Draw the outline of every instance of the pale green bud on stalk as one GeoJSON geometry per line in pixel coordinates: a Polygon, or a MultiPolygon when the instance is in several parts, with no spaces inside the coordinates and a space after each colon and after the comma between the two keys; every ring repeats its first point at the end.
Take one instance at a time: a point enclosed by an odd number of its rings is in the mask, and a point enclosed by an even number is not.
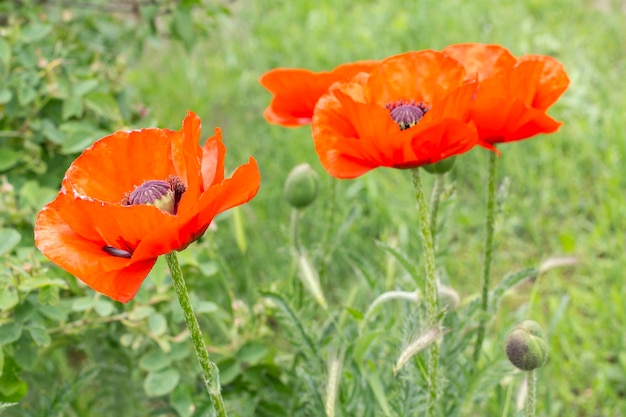
{"type": "Polygon", "coordinates": [[[304,208],[311,204],[315,199],[317,195],[319,186],[319,176],[308,163],[304,163],[298,165],[292,169],[285,182],[284,189],[284,193],[285,197],[291,206],[300,209],[304,208]]]}
{"type": "Polygon", "coordinates": [[[537,322],[530,320],[525,320],[511,331],[507,337],[505,344],[505,348],[507,356],[511,363],[518,368],[524,371],[531,371],[541,367],[546,361],[548,354],[548,349],[545,334],[537,322]]]}

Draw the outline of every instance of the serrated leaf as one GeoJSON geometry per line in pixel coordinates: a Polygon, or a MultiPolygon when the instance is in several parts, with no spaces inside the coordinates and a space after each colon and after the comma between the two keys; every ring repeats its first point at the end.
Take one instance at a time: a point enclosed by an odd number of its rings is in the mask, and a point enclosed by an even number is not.
{"type": "Polygon", "coordinates": [[[159,336],[164,334],[167,330],[167,321],[164,315],[160,313],[157,313],[150,316],[148,320],[148,328],[151,334],[155,336],[159,336]]]}
{"type": "Polygon", "coordinates": [[[10,251],[18,244],[21,239],[20,233],[13,229],[1,228],[0,231],[0,256],[10,251]]]}
{"type": "Polygon", "coordinates": [[[144,390],[149,397],[156,397],[166,395],[172,392],[177,385],[180,379],[180,373],[175,369],[169,368],[164,370],[155,372],[150,372],[144,382],[144,390]]]}
{"type": "Polygon", "coordinates": [[[43,306],[45,305],[54,306],[58,305],[60,300],[59,290],[58,287],[52,286],[47,286],[42,288],[41,288],[37,295],[37,299],[39,303],[43,306]]]}
{"type": "Polygon", "coordinates": [[[171,358],[167,355],[160,349],[155,349],[142,356],[139,361],[139,367],[144,370],[149,371],[158,371],[165,368],[169,367],[171,363],[171,358]]]}
{"type": "Polygon", "coordinates": [[[72,89],[74,93],[77,97],[81,97],[97,88],[99,84],[98,80],[92,79],[84,80],[73,84],[72,89]]]}
{"type": "Polygon", "coordinates": [[[0,345],[7,345],[12,343],[18,340],[21,336],[23,328],[21,324],[17,323],[7,323],[0,326],[0,345]]]}

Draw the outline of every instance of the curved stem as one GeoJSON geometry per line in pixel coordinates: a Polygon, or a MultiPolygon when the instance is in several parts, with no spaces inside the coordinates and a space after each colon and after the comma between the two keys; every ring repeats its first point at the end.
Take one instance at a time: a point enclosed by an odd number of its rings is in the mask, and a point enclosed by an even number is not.
{"type": "Polygon", "coordinates": [[[485,237],[483,267],[481,305],[481,315],[479,319],[479,324],[473,358],[475,363],[477,363],[480,355],[485,335],[485,329],[488,317],[489,293],[490,272],[493,250],[493,241],[495,217],[496,193],[495,183],[497,156],[495,152],[489,152],[488,175],[488,179],[487,202],[485,228],[485,237]]]}
{"type": "Polygon", "coordinates": [[[526,373],[527,385],[526,411],[526,417],[535,417],[536,405],[536,370],[533,370],[526,373]]]}
{"type": "Polygon", "coordinates": [[[166,259],[169,267],[178,299],[181,306],[186,324],[190,332],[191,337],[197,357],[203,372],[203,378],[217,417],[227,417],[227,415],[221,394],[221,390],[219,380],[219,369],[210,359],[208,353],[198,322],[191,305],[187,289],[179,263],[175,251],[166,255],[166,259]]]}
{"type": "MultiPolygon", "coordinates": [[[[419,171],[419,167],[411,169],[413,183],[417,201],[421,230],[426,270],[425,290],[425,294],[427,318],[427,326],[438,327],[437,310],[438,296],[436,282],[436,269],[434,248],[429,219],[428,206],[427,206],[419,171]]],[[[429,350],[428,363],[428,387],[427,416],[435,416],[438,397],[438,377],[439,345],[435,342],[429,350]]]]}

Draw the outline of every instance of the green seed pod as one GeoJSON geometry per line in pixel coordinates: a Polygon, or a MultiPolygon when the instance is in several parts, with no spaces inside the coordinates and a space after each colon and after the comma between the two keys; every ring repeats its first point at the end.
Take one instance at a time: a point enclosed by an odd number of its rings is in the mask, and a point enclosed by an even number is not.
{"type": "Polygon", "coordinates": [[[423,167],[426,171],[432,174],[443,174],[449,172],[453,167],[457,156],[452,156],[434,163],[425,165],[423,167]]]}
{"type": "Polygon", "coordinates": [[[518,368],[525,371],[529,371],[542,367],[546,360],[548,355],[548,349],[544,332],[536,321],[529,320],[525,320],[511,331],[507,337],[505,344],[505,348],[507,356],[511,363],[518,368]]]}
{"type": "Polygon", "coordinates": [[[319,179],[318,175],[309,164],[303,163],[293,168],[285,181],[284,190],[285,197],[291,206],[299,209],[303,208],[311,204],[316,198],[318,191],[319,179]]]}

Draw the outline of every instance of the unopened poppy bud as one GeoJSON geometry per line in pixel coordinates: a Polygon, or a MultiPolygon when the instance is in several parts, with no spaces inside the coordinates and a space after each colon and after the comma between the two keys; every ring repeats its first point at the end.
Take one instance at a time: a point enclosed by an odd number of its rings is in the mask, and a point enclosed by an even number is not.
{"type": "Polygon", "coordinates": [[[426,171],[432,174],[443,174],[449,172],[453,167],[456,159],[455,155],[441,160],[432,164],[428,164],[423,166],[426,171]]]}
{"type": "Polygon", "coordinates": [[[542,367],[547,358],[548,350],[545,335],[539,324],[531,320],[525,320],[511,331],[507,337],[505,344],[505,348],[507,356],[511,363],[518,368],[525,371],[529,371],[542,367]]]}
{"type": "Polygon", "coordinates": [[[287,177],[284,188],[284,193],[289,204],[296,208],[303,208],[311,204],[317,196],[319,179],[318,175],[307,162],[294,167],[287,177]]]}
{"type": "Polygon", "coordinates": [[[128,205],[134,205],[139,204],[152,205],[164,211],[175,214],[175,207],[176,203],[175,198],[175,193],[170,183],[166,181],[158,180],[150,180],[135,188],[135,189],[128,197],[128,205]]]}

